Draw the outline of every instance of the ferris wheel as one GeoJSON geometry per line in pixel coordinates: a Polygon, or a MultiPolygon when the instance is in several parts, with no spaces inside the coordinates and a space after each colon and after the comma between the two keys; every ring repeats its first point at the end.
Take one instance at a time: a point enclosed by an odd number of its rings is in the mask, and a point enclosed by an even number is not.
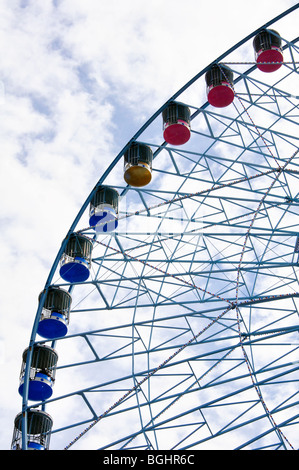
{"type": "Polygon", "coordinates": [[[298,328],[299,293],[298,278],[299,228],[299,101],[298,90],[299,38],[285,25],[292,15],[294,25],[298,24],[298,4],[258,29],[210,64],[167,101],[144,125],[119,153],[87,197],[61,245],[45,286],[37,294],[39,302],[30,340],[22,358],[19,390],[23,408],[14,420],[12,449],[103,449],[107,450],[288,449],[298,448],[298,328]],[[206,88],[207,100],[201,104],[199,98],[201,88],[206,88]]]}

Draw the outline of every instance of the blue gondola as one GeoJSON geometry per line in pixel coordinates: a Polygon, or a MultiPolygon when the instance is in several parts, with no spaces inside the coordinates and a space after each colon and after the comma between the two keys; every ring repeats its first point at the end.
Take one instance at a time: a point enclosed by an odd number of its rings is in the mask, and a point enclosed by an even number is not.
{"type": "MultiPolygon", "coordinates": [[[[51,397],[53,392],[53,387],[55,379],[55,374],[58,356],[55,350],[45,345],[35,345],[33,349],[29,375],[28,392],[28,399],[32,401],[43,401],[51,397]]],[[[26,366],[29,348],[27,348],[23,353],[23,359],[20,376],[19,394],[23,397],[26,366]]]]}
{"type": "Polygon", "coordinates": [[[102,187],[104,186],[98,188],[93,197],[90,204],[89,225],[94,228],[96,232],[111,232],[117,228],[118,224],[118,204],[119,196],[118,192],[114,189],[109,187],[102,187]]]}
{"type": "MultiPolygon", "coordinates": [[[[66,291],[58,287],[50,287],[47,292],[45,298],[40,321],[38,326],[37,333],[44,338],[52,339],[65,336],[67,334],[69,321],[70,309],[72,299],[70,294],[66,291]]],[[[38,300],[40,300],[43,293],[41,293],[38,300]]]]}
{"type": "Polygon", "coordinates": [[[90,273],[90,268],[92,248],[92,241],[82,235],[76,234],[72,234],[70,237],[61,260],[60,275],[64,280],[71,283],[82,282],[86,281],[89,277],[90,273]]]}

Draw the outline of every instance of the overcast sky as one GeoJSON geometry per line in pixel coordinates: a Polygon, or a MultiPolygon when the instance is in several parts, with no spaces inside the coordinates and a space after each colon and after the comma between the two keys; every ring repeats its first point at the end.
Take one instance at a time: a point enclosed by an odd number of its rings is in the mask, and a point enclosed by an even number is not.
{"type": "Polygon", "coordinates": [[[2,251],[0,309],[1,418],[0,449],[10,449],[14,417],[21,409],[21,399],[17,392],[22,352],[28,345],[37,306],[37,298],[45,283],[61,242],[85,199],[108,165],[144,122],[173,94],[203,68],[251,32],[297,2],[290,0],[253,0],[249,2],[234,0],[209,2],[200,0],[138,0],[0,0],[0,173],[1,177],[0,194],[0,242],[2,251]]]}

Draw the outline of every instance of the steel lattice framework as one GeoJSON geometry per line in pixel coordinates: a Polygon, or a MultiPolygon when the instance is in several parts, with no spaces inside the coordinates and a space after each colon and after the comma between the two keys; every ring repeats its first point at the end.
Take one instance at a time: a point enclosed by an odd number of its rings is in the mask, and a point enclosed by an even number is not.
{"type": "MultiPolygon", "coordinates": [[[[240,449],[290,449],[298,447],[298,309],[299,305],[298,268],[299,136],[298,81],[299,37],[290,37],[293,28],[284,29],[285,23],[298,25],[298,4],[253,33],[212,63],[227,64],[233,70],[235,98],[233,104],[221,109],[199,102],[199,90],[205,87],[204,76],[211,63],[165,103],[137,133],[115,159],[100,179],[98,185],[109,185],[118,190],[121,197],[118,230],[96,236],[87,223],[88,207],[95,188],[90,193],[63,242],[46,283],[45,293],[50,285],[60,286],[70,291],[73,297],[69,334],[52,342],[41,340],[36,333],[42,307],[42,298],[37,312],[30,343],[49,344],[57,350],[59,357],[53,396],[44,403],[29,403],[25,392],[23,400],[24,422],[29,408],[45,408],[54,420],[50,446],[55,449],[240,449]],[[93,239],[92,273],[86,283],[68,284],[59,277],[57,270],[67,240],[72,232],[79,232],[93,239]],[[127,148],[135,141],[146,143],[154,152],[152,181],[148,186],[137,188],[126,185],[122,176],[122,158],[127,148]],[[191,123],[192,137],[187,144],[177,147],[166,144],[161,137],[161,112],[173,99],[186,103],[192,111],[191,123]],[[279,31],[283,39],[284,64],[275,73],[262,73],[253,61],[252,38],[264,27],[279,31]]],[[[22,447],[26,448],[26,431],[22,447]]]]}

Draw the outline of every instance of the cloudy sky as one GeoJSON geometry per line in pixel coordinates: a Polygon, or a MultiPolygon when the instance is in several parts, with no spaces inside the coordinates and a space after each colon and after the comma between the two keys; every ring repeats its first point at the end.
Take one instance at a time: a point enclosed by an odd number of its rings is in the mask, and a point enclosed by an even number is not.
{"type": "Polygon", "coordinates": [[[85,199],[108,165],[140,127],[163,103],[198,72],[248,34],[278,14],[298,2],[290,0],[252,0],[246,3],[235,0],[209,2],[200,0],[56,0],[0,0],[0,173],[1,177],[0,194],[0,241],[2,251],[0,309],[1,418],[0,449],[10,449],[14,417],[21,409],[21,400],[17,392],[22,352],[28,345],[37,305],[37,298],[44,285],[62,240],[85,199]]]}

